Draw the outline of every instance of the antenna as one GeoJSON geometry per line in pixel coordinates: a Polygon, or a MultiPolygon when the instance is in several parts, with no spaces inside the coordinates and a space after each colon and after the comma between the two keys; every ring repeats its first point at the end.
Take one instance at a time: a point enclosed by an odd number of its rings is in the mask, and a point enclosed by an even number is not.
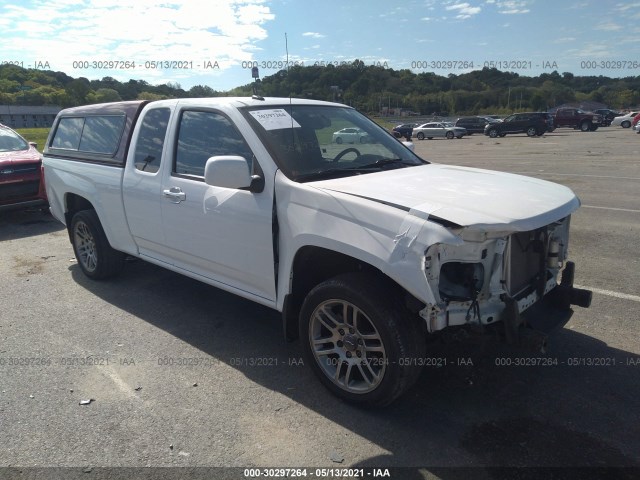
{"type": "Polygon", "coordinates": [[[288,45],[288,41],[287,34],[285,31],[285,43],[286,55],[286,59],[287,71],[289,71],[289,62],[288,45]]]}

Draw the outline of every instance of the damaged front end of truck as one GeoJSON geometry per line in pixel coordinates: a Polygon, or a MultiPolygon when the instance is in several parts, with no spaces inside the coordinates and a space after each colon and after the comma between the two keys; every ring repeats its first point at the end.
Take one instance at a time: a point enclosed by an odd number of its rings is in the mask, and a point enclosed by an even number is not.
{"type": "Polygon", "coordinates": [[[436,332],[452,326],[473,325],[483,328],[491,326],[501,332],[508,343],[526,346],[538,351],[545,351],[547,333],[566,324],[572,315],[571,306],[590,307],[592,292],[574,287],[575,264],[568,260],[570,215],[548,224],[531,230],[508,232],[469,227],[449,227],[463,242],[459,244],[436,243],[427,249],[424,258],[424,272],[435,299],[435,303],[426,305],[419,313],[425,321],[428,332],[436,332]]]}

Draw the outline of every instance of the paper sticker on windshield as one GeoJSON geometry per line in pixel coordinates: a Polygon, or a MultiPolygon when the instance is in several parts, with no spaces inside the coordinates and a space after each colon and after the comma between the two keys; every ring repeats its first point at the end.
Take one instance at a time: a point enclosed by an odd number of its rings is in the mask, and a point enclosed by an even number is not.
{"type": "Polygon", "coordinates": [[[267,110],[250,111],[249,113],[262,125],[265,130],[271,130],[293,128],[299,128],[301,127],[296,120],[292,118],[286,110],[282,109],[269,109],[267,110]]]}

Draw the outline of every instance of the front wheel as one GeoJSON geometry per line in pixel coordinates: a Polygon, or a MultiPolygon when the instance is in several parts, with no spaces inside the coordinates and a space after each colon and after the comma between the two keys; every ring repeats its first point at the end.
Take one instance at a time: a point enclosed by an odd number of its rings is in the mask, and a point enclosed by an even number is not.
{"type": "Polygon", "coordinates": [[[588,132],[590,129],[590,123],[585,121],[580,124],[580,130],[583,132],[588,132]]]}
{"type": "Polygon", "coordinates": [[[538,133],[536,127],[529,127],[526,132],[529,137],[535,137],[537,134],[538,133]]]}
{"type": "Polygon", "coordinates": [[[417,317],[412,316],[404,307],[399,297],[394,296],[392,286],[362,273],[352,273],[338,276],[315,287],[308,295],[303,304],[300,316],[300,331],[305,357],[322,383],[336,395],[349,402],[379,406],[388,405],[408,389],[418,378],[420,371],[419,359],[424,356],[425,340],[417,317]]]}
{"type": "Polygon", "coordinates": [[[71,234],[72,244],[77,261],[84,274],[93,279],[104,279],[115,275],[120,272],[124,264],[124,254],[115,250],[110,246],[95,210],[83,210],[74,215],[71,222],[71,234]]]}
{"type": "Polygon", "coordinates": [[[498,135],[498,131],[495,129],[490,129],[488,133],[489,133],[490,138],[496,138],[498,135]]]}
{"type": "Polygon", "coordinates": [[[590,131],[596,131],[599,127],[599,125],[595,124],[591,124],[590,127],[590,131]]]}
{"type": "Polygon", "coordinates": [[[425,136],[423,132],[419,132],[417,135],[418,140],[424,140],[425,136]]]}
{"type": "Polygon", "coordinates": [[[449,140],[454,138],[454,133],[450,131],[448,132],[446,132],[446,138],[449,139],[449,140]]]}

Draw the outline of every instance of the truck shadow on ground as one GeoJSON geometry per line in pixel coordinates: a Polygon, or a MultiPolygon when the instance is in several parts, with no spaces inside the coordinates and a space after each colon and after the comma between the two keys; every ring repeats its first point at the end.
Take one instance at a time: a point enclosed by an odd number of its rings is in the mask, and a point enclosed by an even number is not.
{"type": "MultiPolygon", "coordinates": [[[[632,364],[637,355],[612,348],[600,341],[565,328],[554,336],[548,358],[557,358],[557,364],[516,366],[519,358],[537,356],[507,348],[491,340],[460,339],[433,342],[429,347],[428,357],[447,359],[445,365],[425,368],[419,382],[408,394],[386,409],[362,409],[344,403],[332,396],[315,378],[309,367],[295,365],[282,369],[234,366],[249,379],[264,387],[278,392],[390,452],[386,455],[368,459],[357,466],[414,467],[429,465],[442,467],[469,466],[481,467],[468,478],[513,478],[513,472],[499,469],[482,470],[486,467],[635,467],[632,471],[617,471],[617,478],[632,478],[640,464],[640,457],[629,452],[640,452],[640,396],[639,365],[632,364]],[[606,365],[588,366],[569,358],[614,359],[606,365]]],[[[76,264],[69,268],[75,282],[109,303],[165,331],[218,360],[228,363],[231,358],[271,357],[285,362],[302,357],[299,342],[284,342],[279,313],[201,283],[141,261],[130,262],[116,282],[95,282],[87,279],[76,264]]],[[[458,470],[430,467],[428,471],[444,479],[461,478],[458,470]]],[[[353,465],[344,451],[344,463],[335,466],[353,465]]],[[[589,478],[582,473],[563,478],[589,478]]],[[[404,478],[413,478],[414,472],[407,472],[404,478]]]]}

